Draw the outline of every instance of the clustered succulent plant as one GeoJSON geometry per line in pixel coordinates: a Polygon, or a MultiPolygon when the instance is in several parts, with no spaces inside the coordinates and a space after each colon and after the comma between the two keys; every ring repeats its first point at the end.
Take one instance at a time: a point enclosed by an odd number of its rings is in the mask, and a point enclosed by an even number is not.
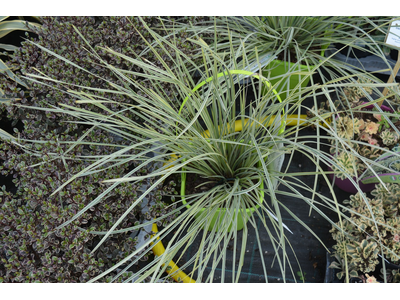
{"type": "MultiPolygon", "coordinates": [[[[141,183],[135,185],[127,183],[121,184],[109,194],[106,200],[93,207],[78,219],[61,229],[55,229],[69,219],[99,195],[104,189],[100,182],[103,177],[112,178],[121,177],[134,168],[133,164],[105,165],[105,170],[81,178],[70,183],[58,194],[53,196],[52,192],[70,177],[86,167],[91,156],[107,155],[113,151],[111,144],[123,146],[127,142],[100,129],[93,130],[66,114],[54,114],[47,111],[45,102],[55,105],[75,103],[57,84],[47,87],[33,83],[28,91],[2,74],[0,87],[14,105],[1,105],[0,110],[2,117],[13,121],[14,135],[20,139],[18,147],[10,141],[0,143],[0,169],[3,176],[13,176],[17,190],[14,195],[3,187],[0,197],[0,282],[84,282],[104,271],[130,253],[137,241],[127,233],[114,235],[94,253],[90,253],[101,237],[89,233],[81,228],[97,231],[107,231],[126,210],[141,192],[141,183]],[[65,141],[73,142],[84,134],[91,142],[102,142],[105,146],[83,145],[67,147],[65,141]],[[25,140],[43,141],[43,143],[29,143],[25,140]],[[19,129],[14,126],[19,123],[19,129]]],[[[103,60],[117,67],[137,72],[142,70],[99,48],[108,47],[135,58],[141,54],[143,59],[151,59],[157,65],[152,53],[141,53],[147,46],[144,41],[152,42],[152,38],[137,17],[41,17],[42,28],[31,28],[38,38],[29,38],[39,45],[67,58],[108,81],[121,84],[118,79],[109,69],[99,66],[97,58],[84,49],[85,44],[73,27],[82,33],[103,60]]],[[[19,69],[16,74],[38,74],[42,72],[53,79],[61,80],[67,83],[95,88],[107,88],[105,81],[82,71],[41,50],[27,40],[12,56],[9,64],[19,69]]],[[[142,214],[140,209],[132,210],[120,228],[131,227],[145,219],[150,219],[169,210],[162,198],[166,193],[174,193],[174,183],[170,182],[163,187],[159,186],[149,197],[147,214],[142,214]]],[[[190,56],[194,46],[185,41],[185,31],[176,36],[178,48],[190,56]]],[[[157,17],[145,17],[146,24],[155,28],[161,24],[157,17]]],[[[130,99],[113,95],[115,103],[129,103],[130,99]]],[[[96,111],[97,107],[82,103],[83,108],[96,111]]],[[[166,93],[173,93],[167,84],[164,88],[166,93]]],[[[172,214],[165,222],[174,219],[172,214]]],[[[138,118],[127,113],[126,117],[138,118]]],[[[185,21],[194,21],[194,17],[185,21]]],[[[166,54],[160,49],[160,55],[166,54]]],[[[141,169],[142,174],[148,169],[141,169]]],[[[168,63],[168,57],[163,58],[168,63]]]]}
{"type": "MultiPolygon", "coordinates": [[[[347,151],[339,151],[336,144],[330,148],[330,153],[336,156],[338,163],[345,171],[336,173],[336,176],[341,179],[347,179],[346,174],[350,174],[354,177],[363,173],[368,168],[359,157],[360,156],[370,160],[376,159],[387,151],[392,149],[399,142],[400,136],[382,115],[378,112],[374,112],[372,108],[366,106],[366,102],[361,99],[372,93],[372,89],[367,87],[361,88],[358,84],[344,88],[341,95],[341,101],[334,101],[335,111],[345,103],[349,103],[349,109],[342,112],[334,116],[336,125],[335,131],[339,137],[345,139],[346,143],[344,146],[347,151]],[[359,156],[354,155],[355,151],[359,156]]],[[[332,113],[329,107],[329,102],[322,102],[320,107],[317,113],[321,115],[324,113],[332,113]]],[[[400,131],[400,124],[399,117],[395,116],[390,118],[395,127],[400,131]]],[[[308,114],[309,117],[314,117],[314,107],[308,114]]],[[[400,115],[400,107],[396,113],[400,115]]],[[[338,171],[335,166],[333,166],[334,171],[338,171]]],[[[336,143],[334,139],[330,142],[336,143]]]]}
{"type": "MultiPolygon", "coordinates": [[[[371,192],[371,198],[367,197],[365,202],[360,193],[350,196],[350,200],[345,200],[343,204],[347,204],[347,211],[351,214],[348,219],[343,220],[343,233],[335,226],[330,231],[336,243],[333,247],[336,260],[330,267],[342,270],[337,275],[340,280],[345,274],[344,263],[345,257],[347,260],[349,273],[351,277],[356,277],[357,275],[374,272],[382,259],[377,255],[383,254],[385,258],[395,264],[399,264],[400,260],[400,185],[393,183],[386,184],[387,190],[384,185],[380,184],[371,192]]],[[[399,278],[395,271],[392,277],[399,278]]]]}

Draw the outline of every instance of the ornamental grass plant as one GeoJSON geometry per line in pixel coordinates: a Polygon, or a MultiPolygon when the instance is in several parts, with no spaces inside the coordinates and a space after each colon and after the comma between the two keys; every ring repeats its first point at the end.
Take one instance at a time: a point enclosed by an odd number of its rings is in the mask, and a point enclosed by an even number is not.
{"type": "MultiPolygon", "coordinates": [[[[348,74],[361,72],[361,68],[354,70],[351,65],[332,58],[336,53],[349,46],[358,49],[366,50],[369,54],[380,57],[388,69],[394,68],[388,61],[383,50],[384,40],[390,23],[395,17],[382,17],[316,16],[254,16],[234,17],[218,16],[212,18],[207,22],[185,24],[170,26],[171,30],[184,29],[195,37],[207,33],[216,35],[204,37],[204,41],[218,53],[231,53],[230,62],[242,59],[241,54],[244,50],[248,56],[242,62],[242,69],[245,68],[260,72],[271,81],[282,97],[286,97],[290,93],[300,95],[301,85],[323,83],[335,79],[342,78],[348,74]],[[333,49],[339,44],[343,46],[327,56],[324,50],[333,49]],[[257,65],[256,60],[260,61],[257,65]]],[[[201,51],[197,54],[201,56],[201,51]]]]}
{"type": "MultiPolygon", "coordinates": [[[[62,197],[67,187],[88,177],[96,178],[102,191],[87,204],[74,211],[74,215],[48,233],[55,233],[73,224],[88,236],[96,236],[98,241],[89,252],[94,256],[110,239],[140,229],[152,235],[104,273],[91,275],[89,282],[98,282],[108,275],[111,282],[119,280],[136,282],[166,280],[165,274],[172,259],[179,265],[182,255],[196,237],[202,237],[199,249],[181,268],[191,265],[192,270],[188,275],[198,282],[212,282],[215,272],[205,272],[207,266],[214,270],[221,263],[223,267],[221,281],[225,281],[226,270],[227,244],[233,240],[233,251],[238,253],[238,263],[231,266],[232,281],[238,282],[245,254],[249,228],[255,228],[257,245],[262,253],[263,244],[257,232],[256,219],[261,221],[263,229],[267,231],[275,252],[275,262],[279,267],[284,281],[290,276],[296,278],[287,254],[295,251],[290,242],[290,229],[284,223],[282,212],[287,212],[302,226],[315,236],[312,230],[280,201],[280,196],[288,196],[317,212],[344,235],[343,206],[339,203],[323,165],[338,166],[338,172],[345,172],[330,155],[320,150],[323,145],[330,145],[330,140],[336,140],[339,146],[344,144],[344,138],[335,134],[321,137],[323,132],[336,130],[326,120],[327,115],[315,113],[309,120],[300,120],[299,115],[306,97],[324,96],[331,100],[336,90],[349,85],[343,81],[350,78],[352,74],[316,85],[312,85],[290,93],[283,102],[262,74],[250,72],[248,78],[254,99],[250,104],[245,97],[245,87],[237,84],[248,74],[237,74],[242,65],[234,60],[238,52],[220,53],[201,41],[194,41],[201,49],[201,62],[196,61],[180,50],[173,35],[167,39],[153,30],[139,17],[142,26],[154,40],[152,44],[142,36],[153,56],[149,59],[139,56],[132,57],[107,47],[93,48],[82,33],[76,30],[90,54],[99,66],[110,71],[118,81],[113,81],[37,43],[30,42],[45,54],[56,58],[75,70],[89,75],[96,80],[104,82],[107,88],[69,82],[47,76],[46,72],[26,74],[25,78],[37,85],[45,87],[67,96],[71,101],[67,103],[42,102],[42,108],[16,103],[14,108],[46,112],[56,116],[67,115],[71,123],[88,128],[73,141],[58,140],[60,151],[47,153],[50,159],[62,162],[77,161],[84,167],[67,176],[51,192],[51,197],[62,197]],[[144,207],[153,205],[151,195],[162,183],[183,173],[197,175],[213,185],[210,189],[185,195],[186,205],[178,195],[169,207],[159,210],[148,219],[141,219],[140,224],[129,224],[124,221],[133,212],[144,212],[144,207]],[[108,200],[112,194],[122,186],[136,186],[140,184],[145,187],[134,196],[110,227],[100,230],[84,225],[83,216],[108,200]],[[281,170],[279,160],[284,154],[291,163],[294,152],[300,152],[310,159],[316,168],[311,172],[290,173],[288,168],[281,170]],[[127,271],[149,253],[152,247],[159,239],[165,241],[166,235],[172,235],[163,254],[154,258],[134,274],[125,275],[127,271]],[[236,212],[258,206],[258,210],[244,220],[243,233],[240,240],[236,228],[238,218],[244,218],[236,212]],[[87,149],[92,147],[110,149],[109,153],[71,155],[74,149],[87,149]],[[331,198],[316,191],[317,178],[324,180],[332,192],[331,198]],[[137,67],[129,69],[109,63],[99,52],[108,54],[127,65],[137,67]],[[338,225],[321,212],[321,207],[332,209],[338,215],[338,225]],[[316,126],[317,136],[299,136],[304,126],[316,126]],[[226,209],[209,233],[206,229],[219,208],[226,209]],[[116,139],[98,140],[91,133],[106,132],[116,139]],[[297,178],[302,175],[314,176],[314,184],[309,186],[297,178]],[[154,223],[162,227],[155,235],[146,229],[154,223]],[[110,172],[121,166],[128,166],[123,174],[110,172]],[[198,82],[192,78],[194,69],[201,75],[198,82]],[[164,90],[164,84],[173,85],[172,92],[164,90]],[[194,218],[200,211],[206,211],[202,218],[194,218]],[[235,131],[234,123],[241,124],[241,131],[235,131]],[[130,101],[115,101],[116,96],[130,101]],[[263,191],[265,198],[263,202],[259,199],[263,191]],[[172,68],[165,60],[173,61],[172,68]]],[[[34,148],[47,141],[25,139],[2,132],[2,137],[15,147],[22,147],[31,154],[41,154],[34,148]]],[[[247,50],[240,53],[241,61],[249,61],[247,50]]],[[[254,48],[256,63],[260,65],[258,50],[254,48]]],[[[264,276],[268,279],[268,266],[263,265],[264,276]]],[[[358,77],[369,78],[369,74],[357,73],[358,77]]]]}

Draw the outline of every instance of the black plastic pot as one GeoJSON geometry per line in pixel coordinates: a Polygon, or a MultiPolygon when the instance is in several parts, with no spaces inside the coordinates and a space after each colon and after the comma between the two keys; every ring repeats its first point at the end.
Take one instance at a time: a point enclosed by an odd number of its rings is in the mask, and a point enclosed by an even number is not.
{"type": "MultiPolygon", "coordinates": [[[[397,60],[398,50],[391,50],[390,54],[386,55],[384,59],[372,54],[369,50],[368,46],[364,46],[365,52],[361,47],[355,48],[351,46],[347,46],[343,44],[337,43],[330,48],[326,50],[325,55],[327,56],[331,56],[335,59],[344,62],[357,68],[362,69],[369,72],[375,72],[376,75],[385,75],[389,76],[391,75],[387,68],[387,62],[394,66],[397,60]]],[[[400,75],[400,72],[396,74],[397,79],[400,75]]],[[[387,82],[387,79],[383,80],[387,82]]]]}
{"type": "MultiPolygon", "coordinates": [[[[385,259],[385,265],[386,269],[388,269],[395,270],[400,269],[400,265],[397,265],[390,262],[385,259]]],[[[381,262],[380,265],[381,267],[381,262]]]]}
{"type": "Polygon", "coordinates": [[[368,51],[367,53],[368,47],[369,46],[365,47],[365,50],[362,50],[358,48],[354,48],[350,46],[347,46],[343,44],[337,43],[335,45],[337,49],[341,49],[339,52],[343,55],[353,58],[361,58],[366,57],[371,55],[368,51]]]}
{"type": "MultiPolygon", "coordinates": [[[[335,261],[335,259],[332,255],[333,251],[335,251],[331,248],[328,248],[331,253],[330,254],[327,250],[326,255],[326,270],[325,274],[324,283],[344,283],[344,279],[340,280],[337,277],[337,273],[338,273],[337,269],[333,269],[328,267],[332,264],[331,263],[335,261]]],[[[400,265],[398,265],[391,263],[385,259],[385,268],[388,269],[395,270],[400,269],[400,265]]],[[[372,272],[372,276],[373,274],[377,279],[380,278],[380,269],[383,267],[380,259],[380,262],[376,267],[374,272],[372,272]]],[[[349,283],[360,283],[364,282],[360,278],[356,277],[352,277],[349,279],[349,283]]],[[[379,281],[382,282],[384,281],[379,281]]]]}
{"type": "MultiPolygon", "coordinates": [[[[337,49],[341,49],[339,53],[345,56],[352,58],[358,58],[358,59],[367,57],[372,55],[369,51],[368,53],[369,47],[367,46],[364,47],[364,50],[357,48],[356,48],[349,46],[343,45],[345,44],[336,43],[335,46],[337,49]]],[[[391,49],[389,56],[393,60],[397,61],[398,55],[398,50],[394,49],[391,49]]]]}
{"type": "MultiPolygon", "coordinates": [[[[344,280],[339,280],[337,277],[337,273],[338,273],[337,269],[329,268],[330,264],[335,261],[335,259],[332,255],[332,254],[334,250],[331,248],[329,248],[330,254],[327,250],[326,255],[326,270],[325,274],[324,283],[344,283],[344,280]]],[[[351,277],[349,280],[350,283],[362,283],[361,279],[357,277],[351,277]]]]}
{"type": "Polygon", "coordinates": [[[398,58],[398,54],[399,50],[391,49],[390,54],[390,58],[396,61],[397,61],[398,58]]]}

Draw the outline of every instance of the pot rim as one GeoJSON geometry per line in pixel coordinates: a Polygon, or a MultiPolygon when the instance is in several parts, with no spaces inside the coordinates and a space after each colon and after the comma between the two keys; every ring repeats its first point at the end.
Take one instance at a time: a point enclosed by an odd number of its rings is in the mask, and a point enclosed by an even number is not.
{"type": "MultiPolygon", "coordinates": [[[[187,204],[187,201],[185,200],[186,180],[186,172],[183,171],[181,174],[182,183],[181,184],[181,192],[182,202],[189,210],[191,206],[192,205],[187,204]]],[[[264,200],[264,180],[261,178],[259,178],[261,182],[259,187],[261,190],[260,198],[260,202],[261,204],[264,200]]],[[[250,208],[246,208],[246,212],[249,213],[253,211],[259,207],[259,203],[255,206],[250,208]]],[[[218,208],[217,210],[217,214],[218,213],[227,209],[225,208],[218,208]]],[[[206,208],[205,207],[200,210],[201,213],[205,211],[206,208]]],[[[239,210],[242,211],[242,209],[239,210]]]]}

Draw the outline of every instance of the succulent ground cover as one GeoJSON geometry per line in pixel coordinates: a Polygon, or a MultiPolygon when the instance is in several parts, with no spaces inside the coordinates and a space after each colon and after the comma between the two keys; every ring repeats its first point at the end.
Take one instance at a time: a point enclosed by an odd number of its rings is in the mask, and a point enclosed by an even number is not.
{"type": "MultiPolygon", "coordinates": [[[[386,113],[391,112],[392,114],[389,118],[393,125],[392,127],[385,118],[372,105],[368,105],[366,96],[374,91],[370,88],[363,88],[356,85],[344,88],[339,99],[333,103],[334,108],[331,108],[329,101],[320,103],[317,114],[321,115],[325,113],[332,114],[332,111],[338,111],[338,113],[333,115],[336,121],[336,129],[337,135],[341,138],[346,139],[345,149],[355,151],[343,151],[337,154],[337,147],[335,139],[331,141],[330,153],[336,156],[339,164],[347,172],[338,173],[336,176],[341,179],[345,179],[347,173],[355,177],[363,173],[367,168],[366,164],[362,161],[361,157],[371,160],[375,160],[387,151],[393,149],[397,144],[400,137],[395,128],[399,129],[400,123],[399,118],[400,110],[398,107],[396,112],[388,107],[382,112],[386,113]]],[[[308,118],[316,115],[312,112],[307,112],[308,118]]],[[[311,111],[316,111],[314,106],[311,111]]],[[[335,170],[339,169],[334,166],[335,170]]]]}
{"type": "MultiPolygon", "coordinates": [[[[385,187],[381,184],[377,185],[375,189],[371,192],[371,197],[367,197],[367,202],[364,201],[359,193],[355,195],[351,195],[349,200],[345,200],[344,202],[349,210],[349,219],[343,221],[347,234],[343,236],[337,228],[333,227],[331,231],[332,235],[337,244],[333,245],[336,261],[332,263],[331,267],[341,270],[337,274],[339,280],[345,276],[344,259],[347,257],[349,271],[351,277],[355,277],[367,274],[371,275],[375,271],[382,259],[378,256],[383,253],[385,258],[394,264],[398,265],[400,261],[399,253],[400,247],[400,210],[400,188],[398,184],[390,183],[385,187]]],[[[398,281],[398,270],[391,270],[387,266],[389,277],[398,281]]]]}
{"type": "MultiPolygon", "coordinates": [[[[64,181],[84,168],[92,156],[108,155],[116,145],[127,143],[98,128],[94,130],[67,115],[48,113],[44,100],[53,105],[70,105],[75,102],[65,94],[57,84],[47,87],[27,82],[31,89],[26,89],[1,74],[0,87],[14,105],[1,105],[1,117],[12,122],[13,136],[28,140],[42,140],[42,144],[33,145],[20,139],[18,146],[10,142],[1,142],[0,147],[0,169],[3,176],[12,176],[17,192],[12,194],[4,185],[0,194],[0,282],[84,282],[107,269],[133,250],[136,240],[127,233],[113,236],[94,253],[89,253],[101,237],[85,232],[82,228],[98,231],[107,231],[138,196],[141,192],[142,184],[122,184],[111,192],[107,198],[69,225],[61,229],[56,228],[97,197],[104,189],[100,182],[102,178],[121,177],[134,168],[134,163],[121,164],[117,166],[109,165],[106,171],[94,173],[68,184],[59,195],[52,196],[52,191],[61,185],[64,181]],[[84,134],[92,143],[101,142],[102,146],[87,144],[69,148],[59,142],[66,141],[74,142],[84,134]],[[40,108],[32,111],[31,107],[40,108]]],[[[142,53],[146,46],[145,40],[151,43],[152,39],[138,19],[133,17],[43,17],[41,29],[31,28],[38,37],[28,39],[67,58],[86,69],[91,70],[96,76],[84,72],[43,51],[28,41],[23,42],[21,47],[11,56],[8,62],[18,76],[28,73],[35,74],[43,73],[56,80],[62,80],[67,83],[95,88],[109,88],[100,77],[117,84],[122,84],[109,69],[97,65],[100,58],[116,67],[140,73],[140,69],[101,49],[105,46],[132,57],[139,57],[157,62],[151,53],[142,53]],[[84,49],[84,43],[74,28],[75,26],[97,51],[98,58],[84,49]]],[[[133,210],[120,226],[126,228],[167,210],[161,196],[168,192],[174,192],[173,183],[154,191],[148,199],[151,204],[147,214],[142,214],[140,209],[133,210]]],[[[185,41],[185,32],[178,36],[178,46],[189,56],[194,46],[185,41]]],[[[115,95],[109,108],[130,102],[128,98],[115,95]]],[[[144,17],[145,22],[153,28],[162,25],[157,17],[144,17]]],[[[96,107],[82,103],[83,108],[96,111],[96,107]]],[[[166,85],[163,90],[172,94],[171,88],[166,85]]],[[[127,118],[138,118],[127,113],[127,118]]],[[[169,64],[168,57],[163,59],[169,64]]],[[[146,168],[139,172],[146,173],[146,168]]],[[[160,55],[166,54],[160,50],[160,55]]]]}

